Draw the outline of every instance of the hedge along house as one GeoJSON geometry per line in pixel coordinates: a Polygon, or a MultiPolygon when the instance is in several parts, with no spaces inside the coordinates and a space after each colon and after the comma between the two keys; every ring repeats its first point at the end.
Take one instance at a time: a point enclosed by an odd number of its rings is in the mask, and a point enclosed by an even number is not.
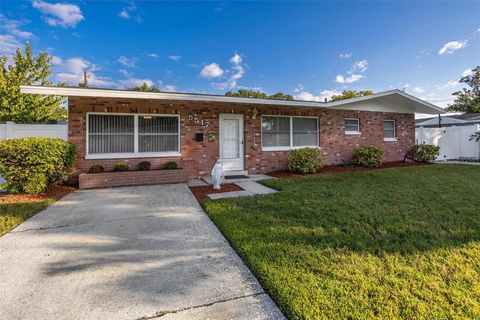
{"type": "Polygon", "coordinates": [[[415,140],[414,113],[443,114],[443,109],[398,90],[386,91],[369,96],[328,103],[300,101],[274,100],[185,93],[159,93],[87,88],[21,86],[21,93],[64,96],[68,97],[68,140],[76,145],[78,154],[72,179],[80,179],[80,188],[180,182],[208,175],[217,159],[221,159],[227,175],[263,173],[286,169],[290,149],[305,147],[318,147],[322,150],[326,164],[338,164],[351,159],[355,148],[364,145],[381,146],[384,150],[384,161],[402,161],[415,140]],[[133,171],[141,160],[151,162],[153,171],[140,172],[85,174],[92,165],[102,165],[107,171],[111,171],[116,162],[127,162],[133,171]],[[174,160],[181,169],[177,170],[159,170],[165,162],[174,160]]]}

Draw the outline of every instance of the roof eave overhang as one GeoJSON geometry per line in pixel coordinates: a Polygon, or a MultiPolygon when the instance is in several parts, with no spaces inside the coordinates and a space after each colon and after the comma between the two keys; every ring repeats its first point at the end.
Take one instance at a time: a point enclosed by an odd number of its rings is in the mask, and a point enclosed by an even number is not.
{"type": "Polygon", "coordinates": [[[21,93],[32,94],[77,97],[119,98],[122,99],[148,99],[178,101],[189,101],[210,102],[243,104],[256,105],[265,105],[299,107],[320,108],[341,109],[355,103],[388,98],[397,95],[409,100],[412,107],[412,113],[420,109],[422,113],[428,113],[432,114],[445,113],[444,109],[398,90],[394,90],[377,93],[369,96],[360,97],[334,102],[325,103],[312,101],[303,101],[281,100],[233,97],[203,94],[155,92],[144,92],[124,90],[86,88],[56,87],[34,86],[20,86],[21,93]]]}

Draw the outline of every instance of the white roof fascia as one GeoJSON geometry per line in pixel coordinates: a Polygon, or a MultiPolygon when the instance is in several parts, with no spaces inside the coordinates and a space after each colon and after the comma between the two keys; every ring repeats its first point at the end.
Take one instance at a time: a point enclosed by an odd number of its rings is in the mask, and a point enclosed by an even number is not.
{"type": "Polygon", "coordinates": [[[231,103],[251,104],[285,106],[324,108],[338,109],[337,107],[345,106],[353,103],[371,100],[397,94],[423,105],[430,109],[436,113],[445,113],[444,109],[398,90],[393,90],[376,93],[372,95],[348,99],[335,102],[330,102],[326,103],[311,101],[280,100],[222,96],[205,94],[179,93],[151,92],[144,92],[125,90],[108,89],[59,87],[22,85],[20,88],[22,93],[33,94],[62,96],[85,97],[118,98],[135,99],[152,99],[165,100],[188,101],[222,102],[231,103]]]}

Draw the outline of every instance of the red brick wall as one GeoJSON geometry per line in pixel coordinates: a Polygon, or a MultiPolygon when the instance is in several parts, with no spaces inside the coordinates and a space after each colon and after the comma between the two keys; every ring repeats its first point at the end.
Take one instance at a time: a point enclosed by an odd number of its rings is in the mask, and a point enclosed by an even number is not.
{"type": "Polygon", "coordinates": [[[322,108],[299,108],[237,104],[202,102],[187,102],[152,100],[141,100],[71,97],[69,101],[69,141],[77,145],[78,155],[73,177],[78,177],[79,173],[86,172],[94,164],[103,165],[108,172],[115,164],[123,159],[85,160],[86,138],[86,112],[140,113],[163,114],[181,114],[181,157],[165,158],[145,158],[125,159],[133,169],[140,161],[147,160],[152,163],[152,169],[159,168],[168,160],[177,161],[181,167],[188,168],[191,178],[208,175],[219,155],[218,135],[219,131],[218,121],[220,113],[233,113],[244,114],[245,142],[245,169],[252,173],[263,173],[285,169],[288,157],[288,151],[276,152],[261,152],[261,115],[315,116],[319,118],[320,145],[324,155],[326,164],[335,164],[350,160],[355,148],[362,145],[376,145],[384,148],[384,158],[386,162],[403,160],[405,154],[414,143],[414,114],[408,114],[337,110],[322,108]],[[383,142],[383,120],[396,120],[397,142],[383,142]],[[346,117],[359,117],[361,136],[346,136],[344,132],[344,121],[346,117]],[[210,123],[207,129],[188,120],[188,114],[193,114],[210,123]],[[207,142],[206,133],[212,130],[216,132],[217,138],[214,142],[207,142]],[[196,132],[204,132],[205,138],[203,142],[195,142],[196,132]],[[254,107],[258,111],[256,119],[251,119],[254,107]]]}

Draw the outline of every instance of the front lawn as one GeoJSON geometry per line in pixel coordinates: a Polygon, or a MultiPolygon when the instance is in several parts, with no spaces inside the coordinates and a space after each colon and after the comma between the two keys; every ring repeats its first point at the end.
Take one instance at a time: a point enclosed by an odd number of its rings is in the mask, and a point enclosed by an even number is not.
{"type": "Polygon", "coordinates": [[[37,195],[19,194],[9,194],[0,196],[0,236],[8,232],[15,227],[35,214],[44,209],[66,194],[75,190],[74,188],[63,186],[51,187],[46,193],[37,195]]]}
{"type": "Polygon", "coordinates": [[[204,202],[206,211],[243,258],[286,315],[292,319],[451,319],[480,318],[480,166],[433,165],[432,166],[376,170],[363,172],[319,175],[304,178],[268,180],[263,184],[282,191],[273,195],[204,202]]]}

